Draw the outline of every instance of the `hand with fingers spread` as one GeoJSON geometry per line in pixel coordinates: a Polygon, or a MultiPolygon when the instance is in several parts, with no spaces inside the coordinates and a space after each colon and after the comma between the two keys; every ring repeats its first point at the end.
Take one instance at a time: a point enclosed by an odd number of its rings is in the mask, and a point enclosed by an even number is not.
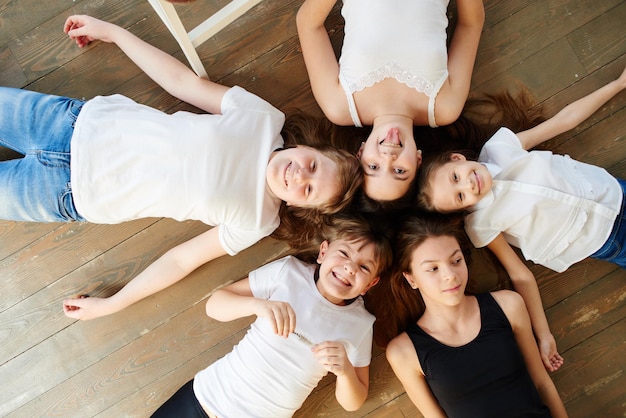
{"type": "Polygon", "coordinates": [[[338,376],[344,375],[347,371],[349,369],[353,368],[353,366],[348,358],[344,345],[337,341],[326,341],[316,345],[311,349],[319,363],[328,371],[338,376]]]}

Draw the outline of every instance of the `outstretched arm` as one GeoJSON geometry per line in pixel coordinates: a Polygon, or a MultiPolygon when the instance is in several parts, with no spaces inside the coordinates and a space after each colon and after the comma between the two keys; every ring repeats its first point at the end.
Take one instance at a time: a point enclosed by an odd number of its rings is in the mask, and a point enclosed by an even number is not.
{"type": "Polygon", "coordinates": [[[142,272],[124,286],[119,292],[107,298],[98,298],[94,297],[66,299],[63,303],[65,314],[70,318],[86,320],[108,315],[119,311],[142,299],[176,283],[201,265],[213,259],[226,254],[219,242],[218,233],[218,228],[214,227],[192,239],[171,249],[149,266],[142,272]]]}
{"type": "Polygon", "coordinates": [[[469,94],[473,70],[485,17],[484,8],[482,0],[457,0],[457,6],[458,18],[448,51],[448,79],[437,98],[436,107],[436,122],[441,126],[454,122],[461,113],[469,94]]]}
{"type": "Polygon", "coordinates": [[[510,323],[518,346],[523,356],[526,367],[543,403],[549,408],[552,417],[557,418],[567,417],[567,413],[559,394],[553,382],[542,365],[538,350],[533,337],[528,314],[525,308],[524,302],[520,299],[519,295],[509,291],[500,291],[492,294],[501,307],[510,323]]]}
{"type": "Polygon", "coordinates": [[[542,305],[541,298],[537,283],[535,277],[522,261],[505,239],[503,235],[499,234],[488,246],[504,267],[512,281],[515,291],[521,295],[525,303],[531,319],[532,327],[536,336],[542,360],[546,369],[550,371],[555,371],[563,364],[563,360],[557,350],[555,340],[550,331],[549,325],[542,305]]]}
{"type": "Polygon", "coordinates": [[[178,98],[210,113],[217,114],[221,113],[222,96],[230,88],[199,77],[184,64],[168,54],[140,39],[126,30],[114,24],[102,21],[86,15],[74,15],[67,19],[64,26],[64,32],[82,48],[95,40],[99,40],[109,43],[114,43],[139,67],[151,78],[169,93],[178,98]]]}
{"type": "Polygon", "coordinates": [[[626,68],[622,73],[619,78],[598,89],[586,96],[568,105],[551,118],[531,129],[518,133],[517,135],[524,149],[528,150],[562,133],[574,128],[588,118],[608,101],[621,91],[626,88],[626,68]]]}
{"type": "Polygon", "coordinates": [[[318,104],[328,119],[337,124],[342,125],[352,124],[348,111],[345,96],[339,82],[339,66],[329,37],[324,23],[337,0],[305,0],[297,14],[296,23],[303,56],[313,94],[318,104]]]}

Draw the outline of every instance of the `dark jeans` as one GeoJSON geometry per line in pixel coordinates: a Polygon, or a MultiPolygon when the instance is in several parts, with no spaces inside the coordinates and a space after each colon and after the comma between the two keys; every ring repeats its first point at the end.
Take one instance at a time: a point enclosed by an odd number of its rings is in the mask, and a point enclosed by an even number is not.
{"type": "Polygon", "coordinates": [[[590,256],[593,258],[608,261],[618,265],[626,270],[626,180],[618,179],[624,195],[620,212],[615,222],[610,236],[602,248],[601,248],[590,256]]]}
{"type": "Polygon", "coordinates": [[[182,387],[152,415],[152,418],[208,418],[208,416],[205,412],[195,396],[193,389],[193,379],[182,387]]]}

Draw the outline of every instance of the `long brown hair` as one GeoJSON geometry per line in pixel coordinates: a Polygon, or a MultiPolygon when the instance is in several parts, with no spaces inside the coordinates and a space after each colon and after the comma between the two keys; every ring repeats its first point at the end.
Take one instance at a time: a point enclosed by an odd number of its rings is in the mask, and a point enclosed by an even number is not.
{"type": "Polygon", "coordinates": [[[464,230],[462,217],[427,213],[420,213],[405,217],[401,223],[395,239],[394,254],[394,264],[388,280],[383,281],[375,288],[370,291],[368,302],[368,308],[374,312],[377,318],[374,328],[374,340],[380,346],[385,348],[390,340],[405,330],[411,323],[415,323],[424,311],[425,307],[419,291],[411,288],[404,277],[403,272],[411,272],[411,262],[414,251],[429,238],[447,236],[455,238],[459,244],[465,259],[469,265],[471,257],[471,245],[464,230]]]}
{"type": "Polygon", "coordinates": [[[325,118],[312,116],[299,112],[288,116],[281,134],[287,147],[300,146],[307,146],[317,150],[336,163],[338,170],[337,180],[340,191],[334,199],[323,206],[311,208],[288,206],[283,202],[279,212],[281,223],[277,230],[271,235],[276,238],[285,241],[293,248],[302,248],[319,240],[321,230],[328,221],[329,216],[346,209],[362,186],[364,176],[360,164],[355,155],[334,145],[339,137],[337,128],[325,118]]]}

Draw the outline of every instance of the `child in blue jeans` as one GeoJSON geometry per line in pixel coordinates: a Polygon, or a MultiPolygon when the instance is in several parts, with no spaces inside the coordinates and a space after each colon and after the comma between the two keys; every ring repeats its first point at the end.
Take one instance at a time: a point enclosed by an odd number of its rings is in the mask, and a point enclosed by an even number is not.
{"type": "Polygon", "coordinates": [[[626,269],[626,223],[624,219],[626,199],[626,182],[614,177],[602,168],[573,160],[567,156],[555,155],[548,151],[527,151],[537,145],[576,126],[591,115],[610,99],[626,88],[626,69],[619,78],[567,106],[554,116],[533,128],[516,133],[502,127],[484,146],[477,161],[471,161],[464,153],[452,152],[426,158],[419,175],[420,204],[427,209],[444,213],[465,212],[465,228],[475,247],[487,246],[497,257],[509,274],[515,288],[523,297],[528,307],[546,367],[554,371],[563,363],[549,329],[534,276],[512,249],[511,245],[520,248],[525,258],[559,272],[587,257],[608,260],[626,269]]]}
{"type": "Polygon", "coordinates": [[[135,278],[118,293],[108,298],[74,298],[63,301],[66,315],[78,319],[90,319],[116,312],[143,298],[177,282],[202,264],[226,254],[234,255],[274,232],[284,218],[295,217],[303,225],[294,235],[326,215],[336,213],[345,207],[358,188],[362,177],[356,157],[333,148],[300,146],[285,148],[282,133],[285,115],[267,102],[238,86],[227,87],[199,77],[177,59],[145,42],[119,26],[87,16],[71,16],[65,21],[64,32],[82,48],[94,40],[115,43],[149,76],[172,95],[209,113],[176,112],[170,115],[120,95],[101,96],[85,101],[9,88],[0,88],[0,145],[17,151],[24,157],[0,162],[0,220],[51,222],[85,221],[110,224],[148,217],[167,217],[179,220],[198,220],[215,227],[170,250],[135,278]]]}

